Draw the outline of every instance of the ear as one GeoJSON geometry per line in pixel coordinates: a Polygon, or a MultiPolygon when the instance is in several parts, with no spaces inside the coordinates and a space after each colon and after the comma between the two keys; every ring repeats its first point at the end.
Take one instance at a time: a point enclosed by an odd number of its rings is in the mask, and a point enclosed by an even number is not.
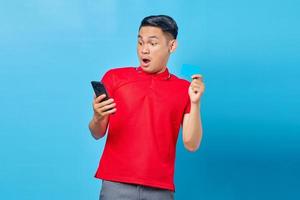
{"type": "Polygon", "coordinates": [[[172,39],[174,40],[170,40],[169,43],[169,52],[172,53],[176,50],[178,43],[176,39],[172,39]]]}

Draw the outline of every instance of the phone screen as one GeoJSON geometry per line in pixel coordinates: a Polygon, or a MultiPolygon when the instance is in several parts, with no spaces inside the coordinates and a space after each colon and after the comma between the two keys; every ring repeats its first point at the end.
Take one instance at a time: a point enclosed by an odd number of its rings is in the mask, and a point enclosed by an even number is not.
{"type": "Polygon", "coordinates": [[[106,94],[106,96],[102,101],[108,100],[109,98],[107,91],[103,83],[102,83],[98,81],[91,81],[92,86],[96,95],[96,97],[97,97],[103,94],[106,94]]]}

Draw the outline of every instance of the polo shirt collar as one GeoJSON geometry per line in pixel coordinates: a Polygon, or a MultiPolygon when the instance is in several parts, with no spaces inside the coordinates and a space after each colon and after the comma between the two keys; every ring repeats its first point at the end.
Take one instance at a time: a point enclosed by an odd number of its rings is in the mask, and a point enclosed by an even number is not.
{"type": "Polygon", "coordinates": [[[171,77],[171,73],[170,75],[168,68],[166,67],[165,71],[162,72],[158,74],[154,74],[145,72],[140,66],[136,68],[137,72],[144,75],[155,78],[162,80],[167,80],[171,77]]]}

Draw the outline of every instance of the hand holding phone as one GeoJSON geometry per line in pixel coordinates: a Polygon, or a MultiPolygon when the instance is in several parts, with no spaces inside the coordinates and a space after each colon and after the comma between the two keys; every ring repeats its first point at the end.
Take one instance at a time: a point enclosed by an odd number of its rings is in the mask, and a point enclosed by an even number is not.
{"type": "Polygon", "coordinates": [[[103,94],[104,94],[107,96],[100,102],[108,100],[109,98],[108,92],[107,91],[103,83],[102,83],[98,81],[91,81],[92,86],[96,95],[96,97],[98,97],[103,94]]]}
{"type": "Polygon", "coordinates": [[[100,119],[107,115],[112,114],[117,111],[115,107],[117,105],[115,104],[113,99],[109,98],[109,96],[104,84],[98,81],[91,81],[92,86],[94,90],[96,97],[93,104],[94,112],[100,119]],[[105,94],[105,97],[98,97],[102,95],[105,94]]]}

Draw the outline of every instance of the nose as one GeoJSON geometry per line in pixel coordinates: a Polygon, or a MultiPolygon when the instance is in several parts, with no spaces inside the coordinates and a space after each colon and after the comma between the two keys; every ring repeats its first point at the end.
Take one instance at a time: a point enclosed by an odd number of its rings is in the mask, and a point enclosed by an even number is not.
{"type": "Polygon", "coordinates": [[[140,51],[144,54],[148,54],[149,52],[149,50],[148,45],[143,45],[142,47],[142,51],[140,51]]]}

